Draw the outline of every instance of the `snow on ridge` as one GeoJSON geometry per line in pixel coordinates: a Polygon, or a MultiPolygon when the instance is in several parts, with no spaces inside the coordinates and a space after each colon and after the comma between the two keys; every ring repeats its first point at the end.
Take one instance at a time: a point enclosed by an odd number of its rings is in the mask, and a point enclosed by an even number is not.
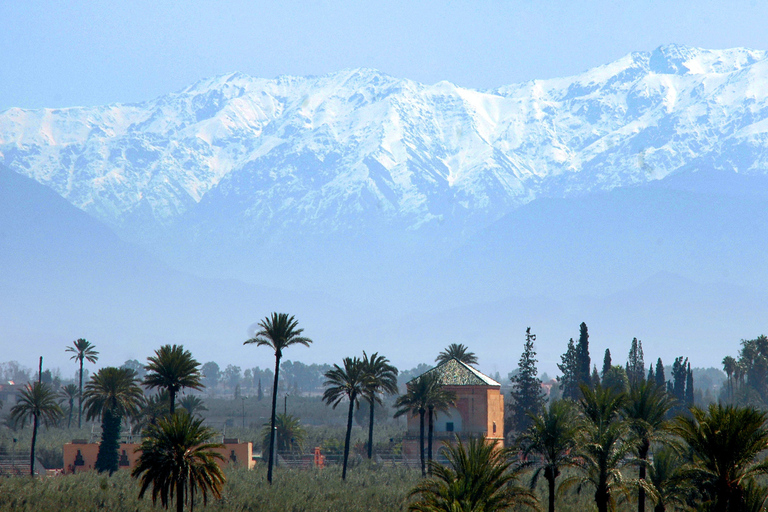
{"type": "Polygon", "coordinates": [[[0,114],[0,162],[47,185],[78,206],[117,226],[129,221],[134,212],[149,211],[158,224],[171,224],[220,184],[243,206],[243,215],[274,219],[277,211],[286,219],[303,211],[323,212],[317,218],[335,219],[373,207],[361,198],[373,195],[382,214],[419,226],[445,216],[445,211],[499,215],[542,194],[561,195],[658,179],[694,160],[718,167],[721,149],[747,143],[737,164],[748,170],[765,160],[768,93],[762,85],[768,77],[768,52],[747,49],[709,50],[668,44],[649,52],[637,52],[571,77],[526,82],[481,92],[444,81],[429,86],[366,68],[348,69],[320,76],[265,79],[234,73],[203,79],[179,91],[142,103],[40,110],[10,109],[0,114]]]}

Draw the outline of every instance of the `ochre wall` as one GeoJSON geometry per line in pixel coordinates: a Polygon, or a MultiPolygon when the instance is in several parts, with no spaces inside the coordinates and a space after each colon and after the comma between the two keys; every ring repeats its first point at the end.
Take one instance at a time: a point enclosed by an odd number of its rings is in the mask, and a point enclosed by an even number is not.
{"type": "MultiPolygon", "coordinates": [[[[93,470],[97,458],[99,445],[95,443],[66,443],[63,448],[64,468],[64,474],[93,470]],[[74,464],[79,449],[83,458],[84,466],[74,466],[74,464]]],[[[224,457],[224,461],[216,459],[217,463],[222,467],[232,462],[231,457],[233,451],[236,458],[234,464],[252,469],[256,463],[252,460],[252,443],[248,443],[226,443],[224,448],[211,450],[219,453],[224,457]]],[[[129,466],[120,466],[119,469],[133,469],[141,453],[134,451],[141,445],[134,443],[128,444],[120,444],[118,453],[122,456],[124,450],[129,462],[129,466]]]]}

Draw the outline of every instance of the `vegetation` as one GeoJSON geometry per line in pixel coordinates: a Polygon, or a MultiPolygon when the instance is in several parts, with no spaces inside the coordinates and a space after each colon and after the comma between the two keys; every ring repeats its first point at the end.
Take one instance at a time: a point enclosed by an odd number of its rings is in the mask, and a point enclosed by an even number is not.
{"type": "MultiPolygon", "coordinates": [[[[274,382],[272,393],[271,430],[275,429],[277,397],[280,362],[283,351],[290,346],[298,344],[308,346],[312,343],[311,339],[301,336],[303,329],[298,329],[298,323],[293,316],[283,313],[272,313],[271,317],[267,317],[257,324],[260,330],[250,339],[243,343],[269,347],[274,350],[275,360],[274,382]]],[[[272,440],[269,452],[268,473],[268,483],[272,483],[274,460],[274,445],[272,440]]]]}
{"type": "Polygon", "coordinates": [[[443,351],[439,353],[435,361],[439,365],[451,360],[452,358],[469,365],[474,365],[478,364],[478,360],[474,352],[470,352],[468,348],[465,345],[461,344],[452,343],[443,351]]]}
{"type": "Polygon", "coordinates": [[[169,396],[170,412],[172,416],[175,412],[175,406],[176,396],[180,390],[187,388],[199,390],[203,387],[201,381],[200,364],[192,356],[190,352],[186,350],[180,345],[164,345],[155,351],[155,355],[148,358],[146,369],[147,373],[144,379],[144,385],[150,389],[159,388],[166,390],[169,396]]]}
{"type": "Polygon", "coordinates": [[[486,442],[484,438],[470,438],[466,444],[457,437],[454,445],[445,445],[444,453],[448,461],[446,466],[432,461],[428,462],[433,476],[417,484],[408,496],[415,498],[407,510],[419,512],[501,511],[520,506],[535,508],[537,501],[533,493],[528,489],[517,484],[517,473],[514,469],[508,451],[497,447],[494,443],[486,442]]]}
{"type": "Polygon", "coordinates": [[[511,402],[509,406],[511,413],[511,427],[518,432],[525,432],[531,424],[531,415],[536,416],[541,410],[545,400],[541,388],[542,381],[537,377],[538,373],[536,365],[536,354],[533,343],[537,336],[531,333],[531,329],[529,326],[526,330],[524,349],[519,361],[518,372],[511,379],[513,388],[510,394],[511,402]]]}
{"type": "Polygon", "coordinates": [[[143,390],[137,385],[136,374],[133,370],[126,368],[104,367],[96,374],[87,385],[84,395],[87,420],[101,418],[102,436],[95,467],[99,472],[108,471],[110,475],[118,469],[118,452],[122,418],[136,415],[143,400],[143,390]]]}
{"type": "Polygon", "coordinates": [[[74,407],[74,400],[79,397],[79,390],[75,384],[67,384],[61,389],[60,394],[60,398],[67,402],[68,405],[67,410],[67,429],[71,428],[71,425],[74,407]]]}
{"type": "MultiPolygon", "coordinates": [[[[278,414],[276,418],[275,428],[276,442],[276,449],[280,452],[286,453],[293,452],[299,452],[302,450],[304,441],[306,437],[306,432],[302,427],[298,418],[289,414],[278,414]]],[[[262,440],[261,445],[264,451],[268,450],[272,441],[272,436],[273,432],[269,423],[265,423],[262,430],[262,440]]]]}
{"type": "Polygon", "coordinates": [[[343,368],[337,365],[326,373],[326,384],[327,388],[323,396],[323,401],[335,407],[346,398],[349,402],[349,406],[343,458],[342,481],[346,478],[354,409],[357,404],[358,399],[366,390],[367,375],[362,360],[356,357],[352,358],[346,357],[343,361],[343,368]]]}
{"type": "Polygon", "coordinates": [[[66,348],[66,352],[73,352],[71,359],[76,360],[79,364],[78,421],[78,428],[82,427],[83,388],[83,366],[85,360],[94,364],[98,359],[98,353],[95,349],[95,346],[85,339],[81,338],[74,341],[72,346],[66,348]]]}
{"type": "Polygon", "coordinates": [[[382,401],[380,395],[384,394],[393,395],[397,393],[397,378],[398,370],[394,366],[390,364],[388,359],[375,353],[369,357],[364,350],[363,355],[362,364],[365,381],[363,391],[363,395],[368,404],[370,409],[368,443],[368,451],[367,455],[368,459],[372,459],[373,447],[374,413],[376,403],[382,406],[382,401]]]}
{"type": "Polygon", "coordinates": [[[159,496],[162,505],[167,508],[171,497],[175,496],[177,512],[183,512],[185,500],[193,507],[195,491],[202,492],[203,504],[207,503],[209,493],[220,499],[225,478],[215,459],[224,460],[223,456],[211,450],[225,446],[220,443],[209,442],[215,433],[210,429],[202,426],[202,419],[193,419],[185,410],[159,421],[148,429],[141,445],[141,455],[131,475],[140,479],[141,485],[138,498],[142,498],[151,485],[153,505],[159,496]]]}
{"type": "Polygon", "coordinates": [[[11,410],[10,418],[14,425],[23,427],[30,420],[33,427],[30,452],[30,475],[34,476],[35,452],[38,428],[40,424],[47,425],[55,424],[63,415],[61,410],[56,400],[56,396],[52,389],[46,384],[37,382],[27,385],[21,392],[18,400],[11,410]]]}

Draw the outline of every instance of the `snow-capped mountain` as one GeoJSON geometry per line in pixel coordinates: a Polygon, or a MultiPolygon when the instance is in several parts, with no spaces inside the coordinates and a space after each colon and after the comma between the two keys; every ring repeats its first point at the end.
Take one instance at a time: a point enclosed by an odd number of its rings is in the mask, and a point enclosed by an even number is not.
{"type": "Polygon", "coordinates": [[[637,53],[569,78],[535,81],[484,91],[466,89],[447,82],[425,85],[367,69],[347,70],[320,77],[280,77],[270,80],[232,74],[201,81],[186,89],[139,104],[35,110],[11,109],[0,113],[0,162],[50,187],[78,207],[131,236],[183,223],[198,233],[216,229],[222,223],[238,226],[238,236],[248,238],[290,226],[324,234],[358,227],[363,220],[415,230],[448,221],[460,227],[482,226],[539,196],[560,197],[658,180],[680,169],[710,168],[764,174],[768,157],[768,52],[742,49],[708,50],[670,45],[648,53],[637,53]],[[211,221],[224,212],[227,219],[211,221]]]}

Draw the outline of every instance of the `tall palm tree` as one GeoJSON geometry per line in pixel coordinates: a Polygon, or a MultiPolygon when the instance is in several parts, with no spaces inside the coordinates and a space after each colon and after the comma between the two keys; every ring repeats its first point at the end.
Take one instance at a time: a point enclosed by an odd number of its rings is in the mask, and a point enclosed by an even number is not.
{"type": "Polygon", "coordinates": [[[478,360],[475,353],[469,351],[468,347],[462,344],[451,343],[444,351],[440,352],[436,360],[438,365],[451,360],[452,359],[456,359],[468,365],[474,365],[478,363],[478,360]]]}
{"type": "Polygon", "coordinates": [[[351,436],[352,423],[355,405],[357,405],[359,397],[365,392],[366,376],[361,360],[356,357],[352,358],[346,357],[343,361],[343,368],[336,364],[332,369],[325,373],[325,383],[326,389],[323,395],[323,401],[335,407],[346,398],[349,402],[349,406],[344,450],[342,479],[345,480],[351,436]]]}
{"type": "MultiPolygon", "coordinates": [[[[276,418],[276,431],[275,429],[277,448],[278,451],[289,452],[300,451],[306,437],[306,433],[297,417],[289,414],[278,414],[276,418]]],[[[265,450],[269,448],[272,436],[272,431],[269,423],[264,423],[262,431],[262,446],[265,450]]]]}
{"type": "Polygon", "coordinates": [[[182,345],[165,345],[155,351],[155,356],[148,357],[148,363],[145,368],[147,372],[144,379],[144,385],[150,388],[162,388],[168,391],[170,399],[170,415],[175,414],[175,401],[177,393],[184,388],[200,390],[204,387],[201,381],[200,363],[194,359],[189,351],[185,350],[182,345]]]}
{"type": "MultiPolygon", "coordinates": [[[[298,329],[298,324],[293,315],[282,313],[272,313],[271,317],[267,317],[258,323],[259,331],[250,339],[243,344],[255,344],[259,346],[266,346],[274,350],[275,356],[275,365],[271,414],[271,431],[275,430],[278,385],[280,360],[284,350],[291,345],[299,344],[308,346],[312,343],[311,339],[301,336],[303,329],[298,329]]],[[[272,477],[274,461],[274,441],[271,441],[268,462],[268,482],[272,484],[272,477]]]]}
{"type": "Polygon", "coordinates": [[[168,393],[164,388],[158,393],[154,394],[144,398],[144,401],[139,411],[132,419],[132,433],[139,433],[145,430],[151,425],[155,425],[160,418],[169,415],[170,398],[168,393]]]}
{"type": "Polygon", "coordinates": [[[706,411],[692,406],[690,417],[681,416],[675,419],[674,430],[689,446],[693,454],[693,461],[685,470],[686,477],[703,492],[708,506],[716,512],[735,510],[742,510],[745,504],[745,486],[757,476],[768,473],[768,460],[758,460],[757,455],[768,449],[768,429],[766,425],[767,413],[747,407],[724,406],[720,404],[711,404],[706,411]]]}
{"type": "Polygon", "coordinates": [[[31,420],[33,428],[30,453],[30,476],[34,476],[35,452],[38,428],[41,423],[46,426],[55,424],[64,416],[57,401],[56,395],[49,385],[37,382],[26,386],[20,393],[16,403],[11,409],[10,418],[14,425],[23,427],[31,420]]]}
{"type": "Polygon", "coordinates": [[[193,417],[197,414],[204,411],[209,410],[205,406],[203,400],[193,395],[188,394],[181,399],[179,404],[189,415],[193,417]]]}
{"type": "Polygon", "coordinates": [[[86,386],[84,397],[87,420],[101,418],[102,428],[102,436],[95,466],[99,472],[109,471],[110,475],[118,469],[118,451],[122,418],[136,415],[143,400],[143,392],[138,384],[135,371],[127,368],[104,367],[93,376],[86,386]]]}
{"type": "Polygon", "coordinates": [[[532,455],[536,455],[534,463],[538,466],[532,475],[531,488],[535,487],[538,480],[542,473],[548,485],[548,512],[555,512],[556,480],[563,468],[575,465],[575,453],[579,431],[574,412],[570,402],[563,400],[553,402],[538,415],[531,415],[532,423],[528,430],[522,434],[518,442],[526,459],[532,455]]]}
{"type": "Polygon", "coordinates": [[[388,394],[393,395],[397,393],[397,378],[398,370],[394,366],[390,364],[388,359],[375,353],[369,357],[364,350],[362,362],[365,378],[365,384],[363,396],[368,403],[370,410],[368,440],[368,459],[372,459],[374,416],[374,408],[376,403],[382,404],[380,394],[388,394]]]}
{"type": "Polygon", "coordinates": [[[413,417],[419,416],[420,420],[420,456],[422,476],[426,476],[425,448],[425,419],[428,408],[428,401],[430,390],[434,385],[433,381],[438,377],[434,374],[427,373],[420,376],[408,383],[406,393],[398,397],[395,403],[397,410],[394,416],[397,417],[411,413],[413,417]]]}
{"type": "MultiPolygon", "coordinates": [[[[654,382],[640,380],[631,382],[630,390],[622,408],[622,415],[627,422],[636,439],[635,449],[639,460],[639,473],[638,477],[642,484],[646,477],[648,456],[652,442],[664,439],[669,431],[669,426],[665,418],[676,402],[662,387],[654,382]]],[[[644,486],[640,485],[638,489],[638,512],[645,512],[646,491],[644,486]]]]}
{"type": "Polygon", "coordinates": [[[626,462],[625,457],[633,447],[628,440],[629,426],[619,415],[625,399],[625,395],[616,393],[612,388],[594,387],[594,389],[582,384],[580,388],[583,395],[578,404],[582,418],[578,446],[578,463],[576,467],[582,472],[582,477],[572,477],[563,482],[569,486],[577,483],[579,489],[585,486],[595,488],[594,497],[598,512],[607,512],[614,499],[615,492],[626,490],[620,469],[626,462]]]}
{"type": "Polygon", "coordinates": [[[79,379],[78,422],[78,428],[82,428],[83,389],[83,372],[84,360],[95,364],[98,359],[98,353],[95,349],[95,345],[91,344],[88,340],[81,338],[74,341],[72,346],[66,347],[66,352],[73,352],[71,359],[75,360],[79,362],[79,379]]]}
{"type": "Polygon", "coordinates": [[[653,453],[653,463],[648,466],[648,478],[656,493],[656,503],[653,512],[667,512],[668,507],[672,510],[687,510],[690,497],[695,494],[695,488],[691,481],[683,475],[684,460],[674,450],[667,446],[653,453]]]}
{"type": "Polygon", "coordinates": [[[206,504],[209,493],[220,499],[225,477],[215,459],[224,460],[222,455],[211,450],[224,447],[223,444],[207,442],[216,434],[212,429],[202,426],[202,419],[194,419],[183,410],[171,416],[162,418],[148,429],[140,448],[141,454],[131,475],[142,482],[138,498],[142,498],[151,485],[153,505],[159,496],[162,505],[166,508],[175,494],[176,512],[183,512],[185,499],[189,501],[192,508],[195,490],[201,491],[206,504]]]}
{"type": "Polygon", "coordinates": [[[730,356],[725,356],[723,360],[722,359],[723,368],[727,376],[728,386],[728,398],[731,402],[733,399],[733,394],[734,388],[733,377],[737,370],[738,363],[734,357],[730,356]]]}
{"type": "Polygon", "coordinates": [[[66,384],[61,390],[59,396],[68,403],[68,419],[67,428],[69,429],[71,425],[74,408],[74,401],[79,395],[78,387],[74,384],[66,384]]]}
{"type": "MultiPolygon", "coordinates": [[[[427,399],[428,436],[427,447],[427,460],[432,461],[433,455],[434,421],[437,412],[446,412],[451,407],[455,405],[456,399],[456,394],[452,391],[445,390],[439,378],[435,373],[435,378],[430,378],[429,383],[430,384],[427,399]]],[[[427,472],[431,474],[431,464],[427,472]]]]}
{"type": "Polygon", "coordinates": [[[470,438],[467,444],[457,437],[455,446],[447,444],[443,450],[448,462],[447,467],[430,460],[430,464],[434,476],[417,484],[408,496],[416,499],[409,504],[408,510],[419,512],[441,512],[502,511],[525,506],[536,509],[537,500],[530,490],[516,484],[517,475],[512,465],[508,450],[500,449],[482,438],[470,438]]]}

